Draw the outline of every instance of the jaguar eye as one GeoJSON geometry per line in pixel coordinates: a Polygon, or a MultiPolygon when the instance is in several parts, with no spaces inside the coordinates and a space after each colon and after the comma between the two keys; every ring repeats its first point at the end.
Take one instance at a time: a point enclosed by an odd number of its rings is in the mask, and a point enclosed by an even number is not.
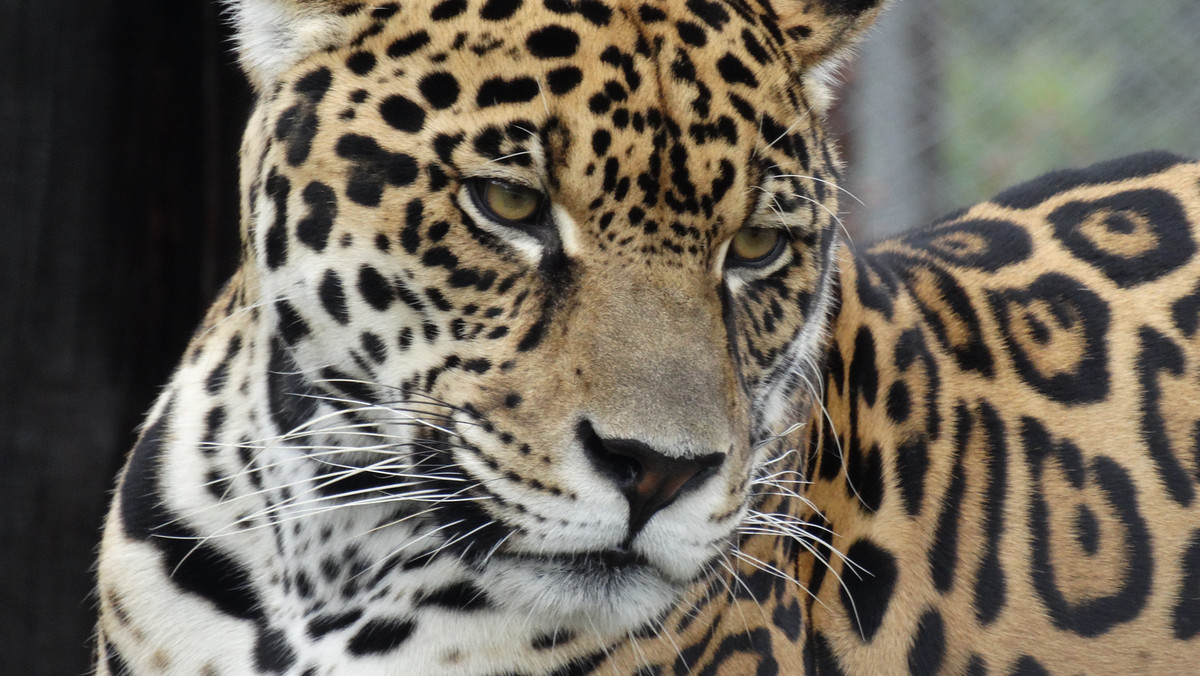
{"type": "Polygon", "coordinates": [[[477,201],[490,217],[501,223],[508,223],[528,225],[536,218],[541,210],[542,194],[534,189],[500,180],[484,179],[474,184],[477,201]]]}
{"type": "Polygon", "coordinates": [[[727,261],[728,265],[752,267],[766,265],[782,252],[784,239],[782,230],[775,228],[750,227],[743,229],[736,234],[730,244],[727,261]]]}

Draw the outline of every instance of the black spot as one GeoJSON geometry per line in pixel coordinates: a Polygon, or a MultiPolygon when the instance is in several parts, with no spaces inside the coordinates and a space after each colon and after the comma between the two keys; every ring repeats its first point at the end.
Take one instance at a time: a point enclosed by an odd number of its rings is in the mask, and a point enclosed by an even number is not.
{"type": "Polygon", "coordinates": [[[272,199],[274,210],[274,218],[272,224],[265,233],[265,255],[268,268],[273,270],[278,268],[286,262],[287,256],[287,231],[286,226],[288,214],[287,207],[287,202],[290,192],[290,183],[288,179],[279,174],[272,168],[265,185],[266,194],[272,199]]]}
{"type": "Polygon", "coordinates": [[[457,16],[466,10],[467,6],[466,0],[444,0],[434,7],[430,14],[432,21],[443,21],[457,16]]]}
{"type": "Polygon", "coordinates": [[[639,8],[639,18],[645,23],[650,24],[660,22],[666,19],[666,14],[661,10],[651,5],[643,3],[639,8]]]}
{"type": "Polygon", "coordinates": [[[853,570],[844,567],[842,575],[844,583],[839,596],[848,617],[855,619],[861,636],[864,641],[870,642],[880,627],[890,604],[898,573],[895,557],[869,540],[859,538],[846,550],[846,558],[856,564],[853,570]]]}
{"type": "Polygon", "coordinates": [[[1011,671],[1009,672],[1010,676],[1050,676],[1050,672],[1045,669],[1036,659],[1027,655],[1023,655],[1016,663],[1011,671]]]}
{"type": "Polygon", "coordinates": [[[404,226],[400,234],[400,242],[405,251],[410,254],[414,254],[420,246],[420,227],[423,223],[424,209],[424,204],[419,198],[415,198],[406,205],[404,226]]]}
{"type": "Polygon", "coordinates": [[[130,538],[151,544],[163,554],[163,570],[168,571],[177,587],[186,593],[195,595],[211,603],[219,611],[239,619],[256,620],[261,619],[261,608],[251,582],[250,572],[213,543],[187,527],[184,518],[168,510],[159,480],[163,436],[169,419],[174,415],[169,404],[158,418],[144,432],[132,451],[120,489],[121,499],[121,518],[124,531],[130,538]]]}
{"type": "Polygon", "coordinates": [[[374,68],[377,61],[375,55],[369,52],[363,51],[358,51],[349,56],[346,61],[346,66],[357,75],[361,76],[370,73],[374,68]]]}
{"type": "Polygon", "coordinates": [[[1027,259],[1032,251],[1032,241],[1026,229],[1012,222],[995,219],[974,219],[958,221],[947,219],[932,227],[919,229],[901,238],[902,244],[927,253],[955,266],[992,272],[1027,259]]]}
{"type": "MultiPolygon", "coordinates": [[[[759,85],[753,74],[741,61],[731,54],[727,53],[717,61],[717,65],[718,71],[724,80],[730,84],[741,84],[754,88],[759,85]]],[[[778,140],[773,138],[772,141],[778,140]]]]}
{"type": "Polygon", "coordinates": [[[381,148],[373,138],[355,134],[345,134],[339,140],[336,147],[338,155],[353,162],[347,182],[346,195],[357,204],[374,207],[379,205],[385,184],[398,187],[412,183],[418,175],[418,166],[414,157],[401,153],[392,153],[381,148]]]}
{"type": "Polygon", "coordinates": [[[1184,553],[1181,568],[1182,578],[1179,591],[1173,597],[1179,599],[1173,614],[1173,627],[1176,638],[1180,640],[1190,640],[1200,635],[1200,529],[1193,533],[1190,544],[1184,553]]]}
{"type": "Polygon", "coordinates": [[[437,109],[444,109],[453,105],[457,100],[460,93],[460,88],[457,80],[451,73],[439,71],[428,74],[421,78],[418,84],[418,88],[430,105],[437,109]]]}
{"type": "Polygon", "coordinates": [[[294,344],[310,332],[308,325],[287,300],[277,300],[274,305],[278,317],[280,334],[288,344],[294,344]]]}
{"type": "Polygon", "coordinates": [[[385,278],[372,266],[365,264],[360,267],[359,274],[358,288],[362,296],[374,309],[380,311],[387,310],[395,299],[394,291],[385,278]]]}
{"type": "Polygon", "coordinates": [[[363,611],[359,609],[335,614],[320,615],[313,618],[307,624],[308,635],[314,639],[319,639],[329,633],[344,629],[357,621],[362,617],[363,611]]]}
{"type": "MultiPolygon", "coordinates": [[[[880,509],[883,500],[884,486],[882,471],[882,456],[878,444],[872,444],[863,454],[857,428],[857,424],[853,424],[849,451],[846,464],[846,487],[848,496],[853,497],[860,506],[869,513],[875,513],[880,509]]],[[[853,422],[857,423],[857,413],[852,413],[853,422]]]]}
{"type": "Polygon", "coordinates": [[[939,408],[940,379],[938,365],[927,345],[922,332],[916,329],[910,329],[901,334],[894,347],[894,366],[909,379],[918,374],[910,374],[909,370],[915,366],[923,369],[923,376],[926,381],[925,387],[924,408],[925,433],[931,441],[940,438],[941,423],[939,408]]]}
{"type": "Polygon", "coordinates": [[[256,638],[254,657],[257,670],[261,673],[282,673],[288,670],[296,661],[296,653],[288,643],[285,636],[281,631],[271,628],[261,628],[256,638]]]}
{"type": "Polygon", "coordinates": [[[607,25],[611,18],[612,10],[602,2],[598,0],[578,0],[577,11],[590,23],[596,26],[603,26],[607,25]]]}
{"type": "Polygon", "coordinates": [[[945,636],[943,620],[941,614],[934,610],[929,610],[924,613],[918,621],[916,634],[914,642],[908,653],[908,663],[909,673],[915,676],[935,675],[940,672],[945,656],[945,636]]]}
{"type": "Polygon", "coordinates": [[[363,348],[374,362],[381,363],[386,360],[387,350],[386,346],[382,339],[377,335],[369,331],[365,331],[360,334],[360,342],[363,348]]]}
{"type": "Polygon", "coordinates": [[[972,416],[966,405],[960,402],[955,408],[954,464],[951,471],[950,483],[942,499],[942,507],[934,533],[934,541],[928,552],[928,558],[935,588],[942,593],[948,593],[952,588],[958,561],[958,532],[962,501],[965,490],[965,477],[963,460],[972,429],[972,416]]]}
{"type": "Polygon", "coordinates": [[[489,360],[482,358],[478,358],[469,360],[463,363],[462,367],[465,371],[482,374],[487,372],[491,367],[491,363],[489,360]]]}
{"type": "Polygon", "coordinates": [[[423,128],[426,114],[424,108],[406,97],[399,95],[392,95],[385,99],[379,106],[381,115],[385,122],[395,129],[410,133],[417,133],[423,128]]]}
{"type": "Polygon", "coordinates": [[[898,278],[887,266],[885,261],[877,261],[869,255],[854,256],[856,285],[855,290],[860,301],[866,307],[877,311],[890,320],[894,311],[894,302],[900,283],[898,278]]]}
{"type": "Polygon", "coordinates": [[[447,221],[440,221],[431,225],[428,230],[428,237],[430,241],[437,242],[441,241],[449,231],[450,225],[447,221]]]}
{"type": "Polygon", "coordinates": [[[1074,531],[1076,538],[1086,555],[1093,556],[1099,551],[1100,535],[1099,523],[1091,509],[1086,504],[1078,504],[1076,511],[1076,516],[1074,522],[1074,531]]]}
{"type": "Polygon", "coordinates": [[[506,19],[512,16],[522,5],[522,0],[488,0],[480,11],[480,15],[483,19],[491,21],[498,21],[506,19]]]}
{"type": "Polygon", "coordinates": [[[214,498],[218,500],[224,500],[228,497],[232,482],[230,478],[222,475],[215,469],[211,469],[205,474],[204,481],[204,487],[209,494],[214,498]]]}
{"type": "Polygon", "coordinates": [[[844,676],[844,672],[841,668],[837,657],[825,636],[820,632],[815,632],[809,635],[806,656],[805,675],[832,676],[844,676]]]}
{"type": "Polygon", "coordinates": [[[988,676],[988,670],[987,665],[983,658],[978,655],[972,655],[967,665],[966,676],[988,676]]]}
{"type": "Polygon", "coordinates": [[[779,676],[779,667],[773,656],[772,638],[768,629],[760,627],[743,633],[726,636],[715,649],[710,662],[703,674],[732,673],[734,669],[748,669],[747,659],[755,664],[753,671],[747,670],[739,673],[753,674],[757,676],[779,676]]]}
{"type": "Polygon", "coordinates": [[[415,603],[418,608],[433,607],[458,611],[472,611],[485,609],[490,607],[490,602],[484,590],[468,582],[460,582],[437,589],[420,593],[416,596],[415,603]]]}
{"type": "Polygon", "coordinates": [[[1009,455],[1004,424],[997,411],[986,403],[980,403],[978,409],[979,418],[982,424],[979,429],[985,436],[983,445],[987,456],[988,474],[984,508],[986,544],[975,582],[975,604],[977,620],[985,627],[997,618],[1006,598],[1007,585],[1001,565],[1000,542],[1005,529],[1004,512],[1007,489],[1007,462],[1009,455]]]}
{"type": "Polygon", "coordinates": [[[680,21],[676,23],[676,29],[682,41],[690,45],[701,47],[705,45],[707,41],[707,36],[703,28],[696,24],[688,21],[680,21]]]}
{"type": "Polygon", "coordinates": [[[908,420],[912,407],[911,396],[908,388],[903,381],[895,381],[888,389],[886,404],[886,410],[889,418],[893,423],[901,424],[908,420]]]}
{"type": "Polygon", "coordinates": [[[770,60],[770,56],[759,41],[749,29],[744,29],[741,35],[743,40],[743,44],[754,60],[761,65],[766,65],[770,60]]]}
{"type": "MultiPolygon", "coordinates": [[[[226,412],[223,406],[218,405],[210,409],[206,417],[204,436],[204,440],[208,442],[215,442],[226,417],[226,412]]],[[[208,450],[207,446],[204,450],[208,450]]]]}
{"type": "Polygon", "coordinates": [[[860,397],[870,407],[874,407],[878,392],[878,383],[879,377],[875,355],[875,343],[870,330],[865,327],[860,327],[856,335],[854,350],[850,364],[848,380],[851,398],[860,397]]]}
{"type": "MultiPolygon", "coordinates": [[[[276,338],[272,342],[267,374],[268,398],[272,420],[279,434],[287,434],[298,428],[312,416],[317,406],[317,401],[312,395],[316,394],[303,378],[298,367],[288,353],[287,347],[276,338]]],[[[257,474],[251,472],[252,479],[257,474]]]]}
{"type": "Polygon", "coordinates": [[[410,55],[430,43],[430,37],[426,31],[421,30],[396,40],[387,48],[387,55],[392,58],[398,58],[410,55]]]}
{"type": "Polygon", "coordinates": [[[422,325],[423,334],[427,342],[433,343],[438,338],[440,331],[438,325],[430,321],[425,321],[422,325]]]}
{"type": "MultiPolygon", "coordinates": [[[[371,15],[373,19],[381,21],[391,17],[399,10],[398,3],[386,3],[376,6],[371,9],[371,15]]],[[[356,11],[361,8],[361,3],[354,3],[342,9],[340,13],[345,16],[350,9],[356,11]]]]}
{"type": "Polygon", "coordinates": [[[599,129],[593,133],[592,140],[592,148],[594,153],[598,156],[603,156],[607,151],[611,142],[611,135],[607,130],[599,129]]]}
{"type": "Polygon", "coordinates": [[[319,288],[319,297],[323,307],[330,316],[340,324],[345,325],[349,323],[349,314],[346,302],[346,297],[340,277],[336,272],[331,269],[326,272],[319,288]]]}
{"type": "Polygon", "coordinates": [[[1077,404],[1102,401],[1109,394],[1108,349],[1106,337],[1109,324],[1108,304],[1078,280],[1056,273],[1041,275],[1025,289],[1016,288],[990,292],[988,296],[991,308],[999,324],[1006,347],[1021,377],[1041,393],[1059,402],[1077,404]],[[1074,364],[1063,364],[1062,355],[1075,355],[1074,364]],[[1053,370],[1042,371],[1039,367],[1053,363],[1053,370]],[[1059,345],[1064,340],[1067,347],[1059,345]]]}
{"type": "Polygon", "coordinates": [[[560,96],[568,93],[572,91],[579,85],[582,80],[583,75],[581,70],[574,66],[565,66],[550,71],[547,75],[547,83],[552,94],[560,96]]]}
{"type": "Polygon", "coordinates": [[[560,25],[548,25],[530,33],[526,41],[526,47],[533,56],[544,59],[570,57],[576,53],[579,43],[579,37],[574,31],[560,25]]]}
{"type": "Polygon", "coordinates": [[[1021,436],[1031,476],[1029,515],[1032,555],[1030,570],[1034,589],[1046,607],[1055,627],[1087,637],[1099,636],[1119,624],[1136,619],[1146,604],[1153,580],[1154,563],[1149,531],[1138,509],[1138,494],[1134,482],[1121,466],[1107,456],[1094,456],[1087,465],[1080,450],[1069,441],[1053,442],[1043,425],[1033,418],[1024,418],[1021,436]],[[1089,479],[1098,486],[1124,532],[1112,546],[1121,548],[1124,570],[1112,570],[1111,573],[1123,573],[1123,579],[1110,595],[1068,599],[1057,586],[1056,568],[1050,534],[1050,510],[1059,505],[1047,504],[1042,483],[1046,466],[1051,463],[1057,464],[1077,491],[1083,489],[1089,479]]]}
{"type": "Polygon", "coordinates": [[[716,31],[721,31],[725,24],[729,22],[730,17],[725,7],[722,3],[711,0],[688,0],[687,7],[692,13],[716,31]]]}
{"type": "Polygon", "coordinates": [[[445,247],[438,246],[429,248],[422,256],[422,263],[427,267],[443,267],[452,270],[458,265],[458,257],[445,247]]]}
{"type": "Polygon", "coordinates": [[[1189,507],[1195,498],[1195,490],[1191,478],[1173,451],[1162,411],[1162,390],[1159,380],[1159,373],[1179,378],[1185,374],[1184,352],[1175,343],[1153,329],[1144,326],[1139,332],[1140,356],[1136,363],[1142,390],[1141,419],[1141,430],[1162,481],[1174,500],[1184,507],[1189,507]]]}
{"type": "Polygon", "coordinates": [[[325,248],[337,214],[337,204],[335,192],[326,184],[314,181],[309,183],[302,192],[302,197],[309,210],[308,215],[298,222],[296,228],[297,239],[318,253],[325,248]]]}
{"type": "Polygon", "coordinates": [[[960,367],[990,377],[994,370],[994,360],[983,335],[983,327],[970,296],[957,277],[933,262],[915,256],[891,253],[878,253],[870,256],[875,264],[870,268],[858,268],[867,277],[860,277],[859,293],[867,304],[883,301],[877,309],[889,315],[899,282],[907,288],[937,340],[945,350],[951,353],[960,367]],[[880,299],[877,294],[886,294],[886,298],[880,299]]]}
{"type": "Polygon", "coordinates": [[[539,88],[536,80],[529,77],[520,77],[510,80],[500,77],[494,77],[483,82],[479,88],[476,99],[477,107],[484,108],[502,104],[517,103],[525,103],[533,100],[538,96],[539,88]]]}
{"type": "MultiPolygon", "coordinates": [[[[326,366],[319,371],[320,379],[324,381],[323,385],[341,392],[351,399],[355,405],[368,405],[375,400],[370,386],[334,367],[326,366]]],[[[337,404],[347,405],[346,402],[331,402],[337,404]]]]}
{"type": "Polygon", "coordinates": [[[328,68],[322,67],[308,73],[297,81],[293,88],[294,92],[300,95],[298,102],[284,111],[276,122],[275,137],[286,146],[286,160],[290,166],[298,166],[306,160],[311,150],[311,145],[317,131],[319,123],[317,108],[332,83],[332,73],[328,68]]]}
{"type": "Polygon", "coordinates": [[[348,642],[347,647],[350,653],[357,656],[387,653],[400,647],[411,635],[416,626],[413,621],[400,618],[377,618],[368,622],[360,628],[348,642]]]}
{"type": "Polygon", "coordinates": [[[449,165],[453,165],[453,151],[463,140],[463,134],[438,134],[434,139],[434,148],[439,160],[449,165]]]}
{"type": "Polygon", "coordinates": [[[1188,338],[1193,338],[1200,327],[1200,283],[1188,295],[1180,298],[1173,303],[1171,307],[1173,321],[1178,329],[1188,338]]]}
{"type": "Polygon", "coordinates": [[[1097,267],[1119,286],[1127,288],[1161,278],[1191,260],[1196,251],[1189,220],[1178,200],[1166,191],[1145,189],[1127,191],[1102,199],[1070,202],[1055,209],[1048,218],[1060,240],[1078,257],[1097,267]]]}
{"type": "Polygon", "coordinates": [[[925,480],[929,462],[929,453],[927,441],[922,435],[918,437],[904,442],[897,447],[895,455],[896,471],[901,496],[905,509],[909,516],[917,516],[920,512],[925,490],[925,480]]]}
{"type": "Polygon", "coordinates": [[[443,312],[450,312],[453,308],[452,304],[447,300],[445,296],[438,288],[430,287],[424,288],[424,294],[437,309],[443,312]]]}
{"type": "Polygon", "coordinates": [[[386,25],[383,22],[377,21],[371,24],[356,35],[350,42],[350,46],[355,47],[359,47],[369,38],[381,33],[386,25]]]}
{"type": "MultiPolygon", "coordinates": [[[[543,672],[548,676],[588,676],[598,673],[600,665],[605,662],[607,656],[605,652],[598,652],[574,659],[551,672],[543,672]]],[[[499,676],[516,676],[511,672],[507,672],[499,676]]],[[[640,674],[631,674],[631,676],[640,676],[640,674]]]]}

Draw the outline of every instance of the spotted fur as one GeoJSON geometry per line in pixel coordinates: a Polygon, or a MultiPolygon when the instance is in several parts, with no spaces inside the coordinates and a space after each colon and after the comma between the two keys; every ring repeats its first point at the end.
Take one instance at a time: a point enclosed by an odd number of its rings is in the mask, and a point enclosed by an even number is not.
{"type": "Polygon", "coordinates": [[[244,262],[206,318],[153,410],[120,478],[99,556],[99,674],[627,674],[632,675],[1179,673],[1200,663],[1200,305],[1200,165],[1157,153],[1044,177],[910,235],[863,251],[844,251],[838,240],[838,164],[821,123],[826,98],[819,74],[876,18],[882,2],[867,0],[450,0],[374,3],[321,0],[232,1],[242,61],[259,94],[242,151],[244,262]],[[541,196],[529,220],[501,220],[480,191],[494,182],[541,196]],[[740,259],[731,242],[749,231],[779,241],[763,258],[740,259]]]}

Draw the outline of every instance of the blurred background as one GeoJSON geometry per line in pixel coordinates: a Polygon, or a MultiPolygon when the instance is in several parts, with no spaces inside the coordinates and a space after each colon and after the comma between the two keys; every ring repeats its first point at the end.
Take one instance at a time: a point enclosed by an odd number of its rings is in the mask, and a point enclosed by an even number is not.
{"type": "MultiPolygon", "coordinates": [[[[237,147],[251,98],[229,52],[228,34],[211,0],[0,0],[0,338],[0,672],[7,674],[85,674],[92,621],[92,562],[108,491],[144,411],[167,377],[204,309],[235,265],[237,250],[237,147]]],[[[1055,167],[1084,164],[1151,147],[1200,156],[1200,3],[1195,0],[1091,0],[905,0],[887,15],[843,76],[842,100],[833,116],[850,167],[846,184],[866,205],[847,204],[847,224],[858,242],[884,237],[987,197],[1005,186],[1055,167]]]]}
{"type": "Polygon", "coordinates": [[[892,8],[862,46],[855,64],[844,72],[846,84],[835,119],[848,167],[845,184],[864,204],[849,199],[847,225],[857,241],[867,241],[892,235],[986,198],[1005,187],[1059,167],[1080,166],[1146,149],[1167,149],[1183,155],[1200,156],[1200,3],[1195,0],[1092,0],[1083,3],[1048,0],[904,0],[892,8]]]}

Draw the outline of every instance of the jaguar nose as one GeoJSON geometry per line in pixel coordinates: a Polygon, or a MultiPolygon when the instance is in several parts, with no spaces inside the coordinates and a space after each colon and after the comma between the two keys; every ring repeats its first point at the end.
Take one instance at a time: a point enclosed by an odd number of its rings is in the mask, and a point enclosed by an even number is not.
{"type": "Polygon", "coordinates": [[[587,455],[597,470],[613,481],[626,497],[630,508],[629,537],[637,534],[655,513],[668,506],[681,494],[700,485],[715,473],[726,456],[716,453],[693,457],[677,457],[667,456],[641,441],[600,437],[589,422],[583,420],[578,427],[578,435],[587,455]]]}

